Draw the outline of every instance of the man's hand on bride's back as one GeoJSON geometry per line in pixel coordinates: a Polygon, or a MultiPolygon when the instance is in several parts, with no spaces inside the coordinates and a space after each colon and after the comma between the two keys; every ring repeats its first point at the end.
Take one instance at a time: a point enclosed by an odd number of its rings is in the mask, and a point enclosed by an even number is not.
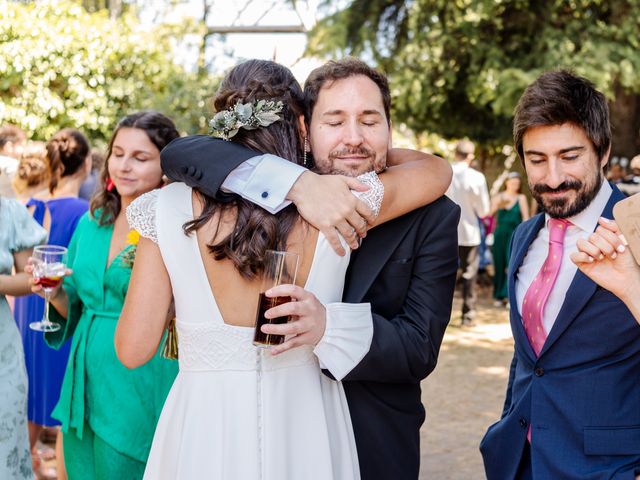
{"type": "Polygon", "coordinates": [[[344,237],[351,248],[356,249],[359,245],[359,238],[365,236],[368,224],[373,223],[375,219],[371,208],[352,194],[351,190],[363,192],[369,188],[354,178],[341,175],[319,175],[309,171],[302,174],[290,190],[288,197],[296,206],[300,214],[305,220],[323,233],[337,253],[342,256],[345,252],[338,238],[338,232],[344,237]]]}
{"type": "Polygon", "coordinates": [[[298,286],[288,284],[275,287],[265,292],[268,297],[290,296],[292,301],[267,310],[264,315],[268,318],[273,318],[285,316],[292,316],[291,321],[285,324],[265,324],[260,328],[266,334],[284,335],[288,337],[284,343],[271,348],[271,354],[276,355],[293,348],[303,345],[310,345],[315,346],[323,337],[326,324],[326,310],[323,304],[311,293],[298,286]]]}

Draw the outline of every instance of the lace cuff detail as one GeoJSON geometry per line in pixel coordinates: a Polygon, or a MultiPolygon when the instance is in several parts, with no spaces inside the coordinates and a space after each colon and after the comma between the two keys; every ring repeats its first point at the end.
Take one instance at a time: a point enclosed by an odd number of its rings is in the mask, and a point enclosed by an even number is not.
{"type": "Polygon", "coordinates": [[[369,303],[356,304],[340,303],[326,304],[326,321],[325,334],[314,350],[315,355],[317,356],[322,367],[330,371],[334,378],[338,381],[342,380],[362,359],[369,351],[373,335],[373,320],[369,303]]]}
{"type": "Polygon", "coordinates": [[[159,191],[157,188],[140,196],[132,202],[126,210],[126,216],[130,228],[136,230],[142,236],[151,240],[155,243],[158,243],[156,223],[156,209],[159,191]]]}
{"type": "Polygon", "coordinates": [[[369,186],[369,190],[365,192],[351,192],[361,200],[365,202],[373,211],[374,216],[377,217],[379,213],[384,195],[384,187],[377,174],[373,171],[357,176],[357,180],[366,185],[369,186]]]}

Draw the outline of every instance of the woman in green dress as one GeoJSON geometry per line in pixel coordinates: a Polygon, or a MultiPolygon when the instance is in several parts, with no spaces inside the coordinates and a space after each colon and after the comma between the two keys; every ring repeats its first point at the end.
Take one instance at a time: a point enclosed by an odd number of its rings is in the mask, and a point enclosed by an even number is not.
{"type": "Polygon", "coordinates": [[[31,253],[32,247],[45,241],[48,234],[31,216],[25,207],[16,200],[0,197],[0,480],[33,480],[33,475],[27,424],[27,387],[28,383],[23,348],[19,332],[6,299],[5,295],[20,296],[30,293],[29,274],[22,272],[31,253]],[[20,273],[12,274],[13,267],[20,273]]]}
{"type": "Polygon", "coordinates": [[[108,154],[101,176],[101,187],[92,200],[90,210],[80,221],[69,245],[68,264],[73,273],[65,279],[63,287],[52,294],[52,320],[62,323],[62,329],[46,335],[47,342],[55,348],[73,335],[70,355],[59,400],[51,415],[62,423],[64,454],[68,475],[71,480],[111,479],[126,480],[142,478],[157,420],[178,369],[177,362],[162,358],[158,353],[148,364],[130,371],[117,360],[114,344],[115,329],[128,288],[135,245],[125,215],[126,208],[136,197],[161,186],[160,150],[179,135],[171,120],[158,112],[140,112],[126,117],[119,123],[110,142],[108,154]]]}
{"type": "Polygon", "coordinates": [[[501,192],[492,199],[491,211],[490,216],[497,215],[492,252],[494,266],[493,289],[494,305],[499,306],[506,306],[508,302],[508,294],[507,290],[508,282],[507,275],[511,238],[516,227],[523,221],[529,218],[528,204],[525,196],[521,192],[521,178],[517,172],[510,172],[505,182],[505,190],[501,192]]]}

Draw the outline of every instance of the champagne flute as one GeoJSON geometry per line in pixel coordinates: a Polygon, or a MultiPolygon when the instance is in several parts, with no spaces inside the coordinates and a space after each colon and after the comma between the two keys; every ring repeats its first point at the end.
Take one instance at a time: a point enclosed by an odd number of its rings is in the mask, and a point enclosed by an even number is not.
{"type": "Polygon", "coordinates": [[[50,295],[53,290],[60,285],[66,272],[67,252],[67,248],[53,245],[41,245],[35,247],[32,255],[33,267],[33,276],[36,285],[41,285],[44,291],[45,303],[44,312],[42,320],[30,323],[29,327],[34,330],[45,332],[54,332],[61,328],[60,324],[49,321],[49,305],[50,295]]]}

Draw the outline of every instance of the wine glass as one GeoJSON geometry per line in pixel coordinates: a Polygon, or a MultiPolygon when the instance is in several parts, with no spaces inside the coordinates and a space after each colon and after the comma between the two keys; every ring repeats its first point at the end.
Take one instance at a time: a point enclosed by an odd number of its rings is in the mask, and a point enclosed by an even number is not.
{"type": "Polygon", "coordinates": [[[61,328],[60,324],[49,321],[49,301],[50,295],[54,288],[60,285],[66,272],[67,248],[59,246],[49,245],[41,245],[35,247],[32,255],[33,269],[33,276],[36,285],[41,285],[44,291],[45,303],[44,312],[42,320],[30,323],[29,327],[34,330],[45,332],[54,332],[61,328]]]}

